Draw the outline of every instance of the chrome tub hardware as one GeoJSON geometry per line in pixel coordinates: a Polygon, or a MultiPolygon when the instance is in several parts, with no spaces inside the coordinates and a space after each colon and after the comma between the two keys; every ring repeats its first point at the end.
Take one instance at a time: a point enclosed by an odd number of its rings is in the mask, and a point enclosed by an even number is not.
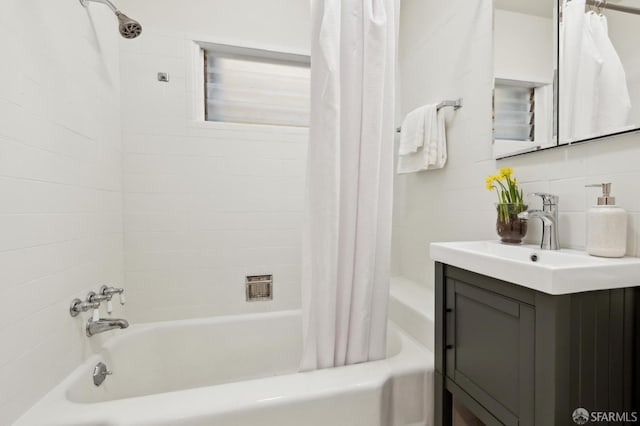
{"type": "Polygon", "coordinates": [[[86,301],[91,302],[98,302],[99,304],[108,299],[108,296],[103,296],[105,295],[98,294],[92,291],[91,291],[87,294],[86,301]]]}
{"type": "Polygon", "coordinates": [[[113,373],[109,371],[107,367],[103,362],[99,362],[94,368],[92,376],[93,378],[93,382],[95,386],[100,386],[105,380],[107,375],[112,375],[113,373]]]}
{"type": "Polygon", "coordinates": [[[124,319],[113,318],[101,319],[99,309],[102,302],[107,301],[107,311],[110,315],[112,311],[111,300],[114,294],[118,294],[120,298],[120,304],[125,305],[124,289],[106,286],[102,285],[98,293],[92,291],[88,293],[84,302],[77,298],[71,302],[70,313],[72,317],[76,317],[81,312],[85,312],[93,308],[93,313],[92,317],[88,319],[86,326],[86,335],[90,337],[96,334],[115,329],[122,329],[130,327],[128,321],[124,319]]]}
{"type": "Polygon", "coordinates": [[[113,295],[118,294],[119,296],[119,301],[122,306],[124,306],[126,302],[124,291],[124,288],[118,288],[110,286],[102,285],[99,290],[99,294],[104,297],[107,302],[107,313],[110,314],[113,312],[112,299],[113,295]]]}
{"type": "Polygon", "coordinates": [[[102,333],[110,330],[117,329],[124,329],[129,327],[128,321],[124,319],[112,318],[97,319],[97,321],[94,316],[88,320],[86,327],[86,333],[87,337],[91,337],[96,334],[102,333]]]}
{"type": "Polygon", "coordinates": [[[70,307],[70,316],[74,317],[78,316],[81,312],[85,312],[91,309],[97,310],[100,306],[100,302],[82,301],[77,298],[72,300],[70,307]]]}
{"type": "Polygon", "coordinates": [[[559,197],[553,194],[539,192],[532,195],[541,197],[543,202],[543,210],[529,210],[518,214],[518,217],[522,219],[527,219],[538,218],[542,220],[543,224],[543,228],[540,246],[542,250],[559,250],[560,248],[558,234],[558,209],[559,197]]]}

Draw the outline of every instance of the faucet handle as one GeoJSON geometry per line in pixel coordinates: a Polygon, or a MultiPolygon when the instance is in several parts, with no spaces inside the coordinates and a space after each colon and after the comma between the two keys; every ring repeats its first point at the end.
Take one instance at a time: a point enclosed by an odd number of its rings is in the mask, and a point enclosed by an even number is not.
{"type": "Polygon", "coordinates": [[[124,288],[118,288],[110,286],[102,285],[100,288],[99,293],[107,297],[108,302],[109,304],[114,294],[118,294],[119,296],[120,303],[123,307],[125,305],[126,301],[124,293],[124,288]]]}
{"type": "Polygon", "coordinates": [[[542,198],[543,204],[544,206],[551,205],[557,205],[559,201],[559,196],[554,194],[542,192],[537,192],[532,194],[535,196],[538,196],[542,198]]]}
{"type": "Polygon", "coordinates": [[[97,310],[100,306],[100,302],[96,302],[86,301],[84,302],[77,298],[72,300],[69,311],[71,316],[75,317],[81,313],[81,312],[85,312],[91,309],[97,310]]]}
{"type": "Polygon", "coordinates": [[[106,300],[108,300],[109,297],[105,295],[94,293],[96,292],[91,291],[87,294],[86,301],[91,302],[96,302],[100,303],[106,300]]]}

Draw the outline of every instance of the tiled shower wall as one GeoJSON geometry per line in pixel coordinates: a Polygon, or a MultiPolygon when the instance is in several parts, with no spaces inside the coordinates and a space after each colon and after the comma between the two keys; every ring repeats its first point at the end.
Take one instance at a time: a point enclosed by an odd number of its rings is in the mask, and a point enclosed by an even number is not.
{"type": "Polygon", "coordinates": [[[71,318],[68,311],[70,301],[105,283],[122,284],[123,243],[122,226],[122,167],[117,24],[111,12],[102,6],[86,10],[77,2],[42,1],[3,1],[0,15],[0,212],[0,417],[0,424],[8,425],[74,369],[90,351],[83,327],[87,316],[71,318]]]}
{"type": "Polygon", "coordinates": [[[127,13],[144,21],[144,34],[139,40],[121,42],[121,67],[123,99],[125,256],[126,286],[129,292],[128,315],[136,322],[300,308],[300,248],[307,136],[306,129],[269,126],[198,122],[194,97],[203,87],[194,86],[193,78],[202,72],[193,62],[193,40],[213,42],[301,53],[308,52],[308,29],[309,13],[307,2],[290,1],[266,4],[247,0],[236,2],[194,2],[187,8],[179,1],[164,1],[160,15],[152,1],[130,0],[127,13]],[[274,274],[274,300],[269,302],[245,302],[244,285],[245,275],[274,274]],[[169,83],[157,82],[156,72],[169,72],[169,83]]]}
{"type": "MultiPolygon", "coordinates": [[[[484,188],[484,177],[505,166],[513,167],[525,193],[547,191],[560,195],[560,242],[563,247],[581,249],[585,247],[586,211],[596,200],[597,190],[583,188],[588,183],[611,182],[618,204],[629,211],[628,255],[640,256],[640,137],[632,135],[552,150],[499,161],[492,160],[491,93],[493,75],[491,2],[476,2],[472,4],[464,0],[449,1],[445,7],[433,0],[404,0],[402,4],[400,47],[401,116],[422,104],[460,97],[464,97],[464,107],[448,116],[449,161],[445,169],[401,176],[396,181],[396,205],[394,221],[395,273],[427,285],[433,285],[433,263],[429,257],[428,243],[436,241],[495,239],[495,195],[484,188]]],[[[539,242],[540,226],[534,221],[527,236],[529,242],[539,242]]],[[[539,207],[540,202],[532,197],[530,206],[539,207]]]]}

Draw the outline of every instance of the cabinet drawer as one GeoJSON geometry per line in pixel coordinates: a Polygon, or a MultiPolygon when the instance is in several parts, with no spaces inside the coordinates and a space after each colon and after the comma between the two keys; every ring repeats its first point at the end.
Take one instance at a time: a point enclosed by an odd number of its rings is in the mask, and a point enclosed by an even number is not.
{"type": "Polygon", "coordinates": [[[533,416],[534,335],[535,319],[534,307],[524,303],[458,280],[446,279],[446,303],[447,313],[445,320],[446,375],[455,382],[482,405],[496,415],[499,420],[507,425],[529,425],[533,416]]]}

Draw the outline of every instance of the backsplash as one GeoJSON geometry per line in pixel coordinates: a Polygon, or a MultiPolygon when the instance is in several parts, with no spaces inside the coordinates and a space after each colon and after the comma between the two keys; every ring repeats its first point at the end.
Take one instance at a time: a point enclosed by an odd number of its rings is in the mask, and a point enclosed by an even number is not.
{"type": "MultiPolygon", "coordinates": [[[[400,103],[401,117],[417,106],[447,97],[464,97],[464,107],[447,118],[449,161],[445,169],[397,177],[394,225],[394,273],[427,285],[433,285],[433,263],[429,257],[429,243],[435,241],[495,239],[495,195],[484,188],[484,177],[505,166],[512,167],[526,194],[538,191],[547,191],[560,195],[560,242],[562,247],[584,249],[586,233],[586,210],[596,202],[597,190],[583,186],[590,183],[612,182],[617,204],[629,212],[627,254],[640,256],[640,139],[636,134],[495,161],[492,156],[491,99],[493,72],[492,56],[485,53],[492,50],[492,7],[489,2],[472,6],[463,0],[452,1],[446,10],[439,10],[435,1],[404,0],[402,4],[402,24],[400,38],[400,103]]],[[[526,240],[531,243],[539,243],[541,226],[535,220],[531,225],[526,240]]],[[[530,207],[540,207],[538,197],[531,197],[530,207]]]]}

